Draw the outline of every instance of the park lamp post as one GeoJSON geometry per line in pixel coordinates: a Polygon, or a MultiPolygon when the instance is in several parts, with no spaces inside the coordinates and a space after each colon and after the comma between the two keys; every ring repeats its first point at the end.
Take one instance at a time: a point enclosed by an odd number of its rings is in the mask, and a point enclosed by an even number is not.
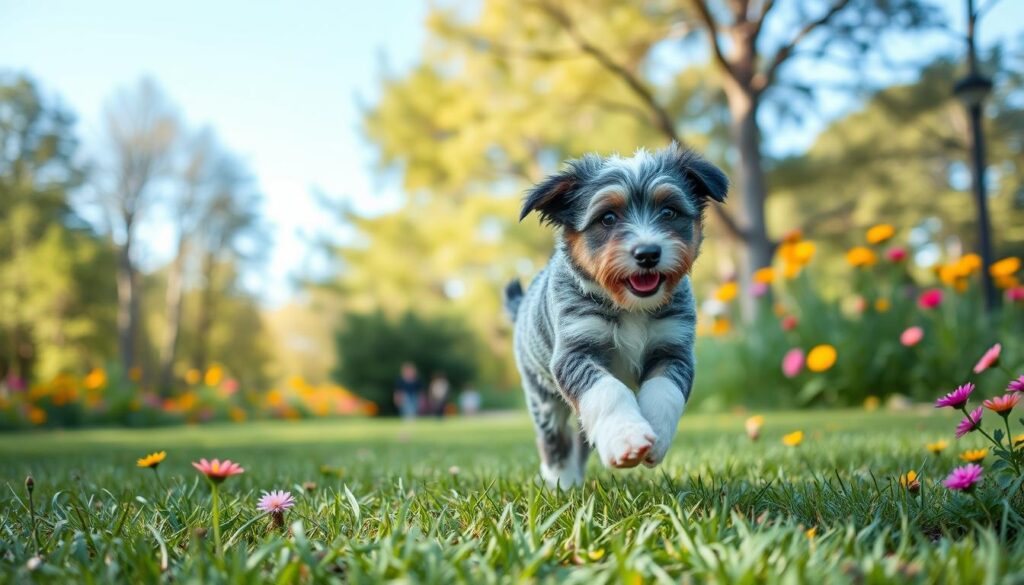
{"type": "Polygon", "coordinates": [[[970,138],[972,185],[977,211],[978,239],[982,261],[982,277],[983,291],[986,310],[991,313],[997,303],[998,297],[989,271],[993,258],[985,176],[985,148],[982,124],[982,110],[985,99],[992,92],[993,82],[978,71],[975,43],[975,24],[977,16],[973,0],[967,0],[967,47],[968,73],[954,84],[953,94],[965,105],[968,115],[970,138]]]}

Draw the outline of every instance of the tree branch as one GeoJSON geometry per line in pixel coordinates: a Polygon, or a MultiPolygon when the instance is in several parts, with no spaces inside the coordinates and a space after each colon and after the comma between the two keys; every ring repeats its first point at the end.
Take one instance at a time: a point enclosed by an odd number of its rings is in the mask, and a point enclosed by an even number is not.
{"type": "Polygon", "coordinates": [[[765,71],[755,75],[751,82],[752,88],[756,93],[763,92],[773,82],[779,68],[792,54],[797,45],[817,28],[828,23],[832,18],[849,4],[850,0],[836,0],[824,15],[804,25],[788,43],[779,48],[765,71]]]}
{"type": "Polygon", "coordinates": [[[730,78],[736,79],[735,71],[722,52],[717,36],[718,26],[705,0],[691,0],[700,15],[705,26],[707,35],[714,59],[730,78]]]}
{"type": "Polygon", "coordinates": [[[539,6],[558,23],[574,42],[580,50],[594,58],[599,64],[626,84],[631,90],[645,105],[650,111],[654,118],[654,122],[659,131],[672,141],[683,144],[667,111],[658,103],[653,94],[636,74],[617,62],[604,50],[588,41],[578,30],[568,14],[548,2],[540,2],[539,6]]]}

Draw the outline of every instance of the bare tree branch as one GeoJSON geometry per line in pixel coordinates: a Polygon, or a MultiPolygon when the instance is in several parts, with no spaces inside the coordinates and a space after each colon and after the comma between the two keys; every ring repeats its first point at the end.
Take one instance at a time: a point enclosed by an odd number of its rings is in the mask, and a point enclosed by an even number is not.
{"type": "Polygon", "coordinates": [[[734,69],[726,58],[723,53],[717,37],[718,30],[718,26],[705,0],[692,0],[695,7],[703,20],[711,49],[715,60],[722,69],[727,73],[729,77],[735,80],[736,76],[734,69]]]}
{"type": "Polygon", "coordinates": [[[758,16],[754,22],[754,28],[752,34],[752,36],[755,41],[759,36],[769,12],[771,11],[775,4],[775,0],[764,0],[760,10],[758,16]]]}
{"type": "Polygon", "coordinates": [[[758,93],[763,92],[773,82],[779,68],[792,54],[797,45],[801,42],[810,34],[819,27],[826,24],[849,4],[850,0],[836,0],[824,15],[804,25],[788,43],[779,48],[765,71],[754,76],[751,83],[753,90],[758,93]]]}
{"type": "Polygon", "coordinates": [[[594,58],[599,64],[626,84],[631,90],[645,105],[650,111],[654,119],[654,123],[661,133],[671,140],[683,144],[682,140],[676,131],[675,126],[669,114],[657,101],[651,91],[636,74],[614,60],[608,53],[585,38],[578,30],[569,15],[553,5],[542,1],[539,6],[558,23],[574,42],[580,50],[594,58]]]}

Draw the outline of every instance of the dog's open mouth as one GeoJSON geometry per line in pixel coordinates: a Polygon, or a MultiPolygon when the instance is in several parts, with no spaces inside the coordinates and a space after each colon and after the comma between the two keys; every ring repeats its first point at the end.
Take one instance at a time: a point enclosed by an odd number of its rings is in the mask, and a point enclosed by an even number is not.
{"type": "Polygon", "coordinates": [[[653,295],[659,288],[664,279],[663,275],[657,273],[645,272],[643,273],[636,273],[628,277],[627,284],[631,292],[635,295],[641,297],[645,297],[653,295]]]}

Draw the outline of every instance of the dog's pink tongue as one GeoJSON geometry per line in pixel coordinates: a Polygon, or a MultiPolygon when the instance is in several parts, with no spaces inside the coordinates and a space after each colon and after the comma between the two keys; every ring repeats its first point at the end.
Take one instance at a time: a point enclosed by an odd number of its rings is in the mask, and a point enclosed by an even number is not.
{"type": "Polygon", "coordinates": [[[657,287],[660,281],[660,278],[658,274],[648,273],[640,273],[638,274],[634,274],[629,277],[629,281],[632,288],[638,292],[644,293],[652,291],[657,287]]]}

